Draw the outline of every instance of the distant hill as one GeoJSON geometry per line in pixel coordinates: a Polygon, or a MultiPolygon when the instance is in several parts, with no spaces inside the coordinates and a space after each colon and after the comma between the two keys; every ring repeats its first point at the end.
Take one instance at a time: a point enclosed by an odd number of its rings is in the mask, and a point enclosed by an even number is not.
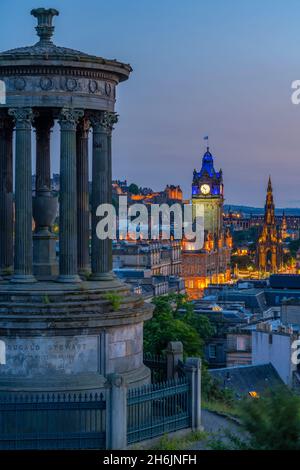
{"type": "MultiPolygon", "coordinates": [[[[239,205],[224,205],[224,208],[227,213],[230,210],[235,211],[242,212],[246,215],[250,215],[251,214],[255,215],[259,215],[264,213],[264,208],[253,207],[249,206],[239,205]]],[[[284,211],[286,215],[295,215],[300,216],[300,208],[276,208],[275,211],[276,215],[281,215],[284,211]]]]}

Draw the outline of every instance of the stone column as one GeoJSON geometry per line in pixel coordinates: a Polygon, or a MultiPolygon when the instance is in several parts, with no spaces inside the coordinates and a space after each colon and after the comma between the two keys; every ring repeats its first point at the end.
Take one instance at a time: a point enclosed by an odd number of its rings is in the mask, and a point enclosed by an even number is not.
{"type": "Polygon", "coordinates": [[[84,114],[82,110],[76,110],[68,108],[63,108],[60,113],[59,117],[59,121],[61,132],[60,167],[60,233],[59,237],[60,241],[59,270],[58,282],[80,282],[80,278],[77,273],[77,202],[76,179],[76,134],[77,122],[84,114]]]}
{"type": "Polygon", "coordinates": [[[173,341],[168,343],[166,352],[167,356],[167,378],[168,380],[173,379],[178,379],[178,364],[183,361],[183,346],[182,342],[178,341],[179,342],[173,342],[173,341]]]}
{"type": "Polygon", "coordinates": [[[92,171],[93,175],[92,184],[92,251],[91,262],[92,272],[91,279],[96,280],[112,280],[114,277],[112,271],[112,241],[108,238],[104,240],[100,240],[97,236],[96,232],[96,228],[98,221],[96,214],[97,208],[100,204],[112,202],[112,186],[111,136],[113,124],[117,122],[117,116],[115,113],[103,112],[93,113],[90,117],[91,123],[93,130],[93,152],[92,171]]]}
{"type": "Polygon", "coordinates": [[[116,373],[108,374],[107,381],[108,394],[106,394],[107,398],[107,403],[106,408],[107,412],[106,427],[106,448],[113,450],[126,450],[127,446],[127,386],[123,376],[116,373]]]}
{"type": "Polygon", "coordinates": [[[13,108],[9,110],[9,115],[12,116],[15,122],[16,134],[15,181],[15,241],[14,264],[14,274],[10,282],[34,282],[35,278],[32,274],[32,172],[31,149],[31,128],[34,115],[31,108],[13,108]]]}
{"type": "Polygon", "coordinates": [[[88,150],[88,138],[90,126],[90,123],[88,119],[84,118],[79,123],[77,128],[76,141],[77,178],[77,221],[78,267],[78,271],[81,275],[85,275],[90,271],[89,252],[89,212],[89,173],[88,150]]]}
{"type": "Polygon", "coordinates": [[[50,135],[54,122],[51,115],[47,115],[39,117],[35,120],[34,125],[36,129],[36,193],[33,199],[33,215],[36,225],[33,237],[33,271],[39,280],[46,280],[51,279],[58,274],[58,268],[56,258],[56,238],[52,231],[52,226],[57,215],[58,199],[51,194],[50,152],[50,135]]]}
{"type": "Polygon", "coordinates": [[[0,269],[2,274],[7,274],[13,269],[13,174],[12,151],[12,146],[13,124],[10,118],[4,117],[0,121],[0,222],[0,269]]]}
{"type": "Polygon", "coordinates": [[[36,131],[36,193],[46,188],[50,191],[51,186],[50,177],[51,179],[50,166],[50,138],[51,128],[53,127],[54,123],[52,116],[42,116],[36,119],[34,123],[36,131]]]}
{"type": "Polygon", "coordinates": [[[201,358],[187,358],[184,367],[186,375],[190,383],[191,389],[190,409],[191,415],[191,426],[193,431],[200,430],[202,429],[201,422],[201,358]]]}

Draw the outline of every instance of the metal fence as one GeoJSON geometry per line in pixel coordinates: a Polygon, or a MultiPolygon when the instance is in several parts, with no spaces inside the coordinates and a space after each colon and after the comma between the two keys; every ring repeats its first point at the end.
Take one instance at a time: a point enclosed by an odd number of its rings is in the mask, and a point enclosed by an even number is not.
{"type": "Polygon", "coordinates": [[[130,444],[158,436],[181,429],[187,428],[191,426],[191,408],[190,404],[191,396],[191,386],[187,378],[184,377],[177,380],[171,380],[166,382],[148,385],[135,389],[128,390],[127,401],[127,442],[130,444]]]}
{"type": "Polygon", "coordinates": [[[0,397],[0,450],[33,449],[104,449],[106,441],[105,426],[105,413],[106,403],[102,394],[84,395],[79,394],[69,395],[54,394],[52,395],[32,395],[4,396],[0,397]]]}
{"type": "Polygon", "coordinates": [[[144,355],[144,363],[151,371],[151,382],[154,383],[163,382],[167,377],[167,360],[166,356],[158,355],[154,355],[147,353],[145,354],[144,355]]]}

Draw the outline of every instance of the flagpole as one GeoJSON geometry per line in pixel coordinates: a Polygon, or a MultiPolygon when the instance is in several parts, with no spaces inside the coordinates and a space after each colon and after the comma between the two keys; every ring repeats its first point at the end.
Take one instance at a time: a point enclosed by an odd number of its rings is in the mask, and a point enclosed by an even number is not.
{"type": "Polygon", "coordinates": [[[203,140],[207,141],[206,142],[206,149],[205,149],[206,151],[208,147],[209,149],[209,136],[204,136],[203,140]]]}

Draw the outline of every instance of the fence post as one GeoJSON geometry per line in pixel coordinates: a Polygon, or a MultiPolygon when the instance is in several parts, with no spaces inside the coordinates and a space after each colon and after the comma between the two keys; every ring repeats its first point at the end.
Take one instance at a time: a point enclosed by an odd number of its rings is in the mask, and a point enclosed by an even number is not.
{"type": "Polygon", "coordinates": [[[114,373],[107,376],[108,385],[109,387],[106,411],[106,448],[114,450],[125,450],[127,446],[127,387],[123,376],[114,373]]]}
{"type": "Polygon", "coordinates": [[[177,368],[178,364],[179,361],[183,362],[183,346],[182,342],[177,341],[179,342],[169,342],[167,346],[166,352],[167,356],[167,379],[177,379],[178,377],[178,372],[177,368]]]}
{"type": "Polygon", "coordinates": [[[186,374],[190,382],[191,386],[191,401],[190,401],[192,421],[192,430],[198,430],[202,429],[201,422],[201,358],[187,358],[184,366],[186,374]]]}

